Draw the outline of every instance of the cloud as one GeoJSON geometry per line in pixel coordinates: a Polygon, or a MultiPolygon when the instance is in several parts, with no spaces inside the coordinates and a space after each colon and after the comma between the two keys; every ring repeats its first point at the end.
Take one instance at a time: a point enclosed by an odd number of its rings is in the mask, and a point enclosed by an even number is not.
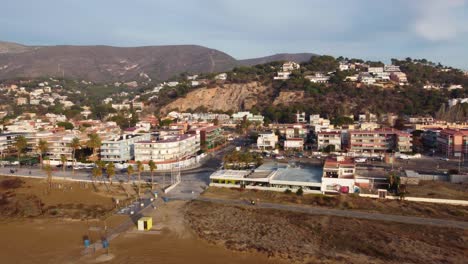
{"type": "Polygon", "coordinates": [[[418,36],[430,41],[445,41],[454,39],[460,34],[462,34],[467,31],[466,25],[467,25],[466,17],[460,16],[458,12],[467,4],[467,0],[426,0],[422,1],[415,1],[411,3],[411,7],[416,11],[416,18],[413,23],[411,28],[418,36]]]}

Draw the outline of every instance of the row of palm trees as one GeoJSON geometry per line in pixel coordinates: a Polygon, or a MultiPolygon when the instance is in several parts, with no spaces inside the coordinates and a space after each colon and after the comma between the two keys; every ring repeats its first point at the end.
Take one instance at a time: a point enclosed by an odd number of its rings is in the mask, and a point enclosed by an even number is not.
{"type": "MultiPolygon", "coordinates": [[[[95,166],[92,171],[92,175],[94,179],[102,178],[103,174],[103,170],[105,169],[108,178],[111,185],[112,185],[112,180],[116,173],[115,166],[112,162],[107,163],[107,164],[101,161],[96,161],[95,166]]],[[[144,164],[140,161],[136,161],[136,171],[138,174],[138,195],[140,195],[141,189],[141,174],[144,170],[144,164]]],[[[148,164],[151,174],[151,187],[153,190],[154,176],[154,172],[157,168],[157,167],[154,161],[150,160],[148,164]]],[[[130,165],[127,168],[127,177],[129,183],[132,175],[136,172],[134,166],[130,165]]]]}
{"type": "MultiPolygon", "coordinates": [[[[116,172],[114,163],[105,163],[99,159],[99,155],[97,155],[98,149],[100,148],[102,141],[98,134],[94,133],[88,135],[88,140],[85,145],[93,150],[92,156],[96,158],[95,167],[92,171],[93,178],[101,178],[103,175],[104,168],[110,182],[112,185],[112,178],[115,176],[116,172]]],[[[45,140],[41,139],[38,143],[37,148],[37,153],[39,157],[41,169],[46,171],[49,184],[51,185],[52,175],[52,168],[49,163],[44,166],[44,156],[49,150],[49,143],[45,140]]],[[[27,139],[21,135],[15,139],[14,146],[18,155],[18,161],[20,160],[21,156],[26,150],[28,146],[27,139]]],[[[74,137],[68,145],[72,150],[73,170],[73,174],[75,174],[76,151],[82,146],[79,138],[74,137]]],[[[137,161],[136,166],[136,170],[138,173],[138,193],[140,194],[141,173],[144,171],[144,166],[141,161],[137,161]]],[[[148,164],[151,174],[151,185],[153,188],[154,176],[154,172],[157,168],[155,162],[151,160],[148,164]]],[[[135,168],[130,164],[127,169],[128,181],[130,181],[131,175],[135,173],[135,168]]],[[[65,155],[61,155],[60,159],[62,164],[63,171],[65,171],[68,159],[65,155]]]]}

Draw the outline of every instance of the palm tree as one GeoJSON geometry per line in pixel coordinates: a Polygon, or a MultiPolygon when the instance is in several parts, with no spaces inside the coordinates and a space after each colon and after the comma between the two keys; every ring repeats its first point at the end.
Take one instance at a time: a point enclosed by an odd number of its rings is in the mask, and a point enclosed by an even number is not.
{"type": "Polygon", "coordinates": [[[24,153],[26,149],[28,144],[27,145],[27,141],[25,137],[26,136],[21,135],[16,137],[14,142],[14,146],[16,149],[18,156],[18,161],[20,164],[20,157],[22,153],[24,153]]]}
{"type": "Polygon", "coordinates": [[[101,139],[98,134],[94,133],[88,135],[89,139],[86,144],[87,146],[93,150],[93,156],[94,156],[98,159],[97,151],[100,147],[102,142],[101,139]]]}
{"type": "Polygon", "coordinates": [[[66,166],[67,158],[63,153],[60,157],[60,158],[62,165],[62,169],[64,173],[65,171],[66,166]]]}
{"type": "Polygon", "coordinates": [[[140,193],[141,179],[141,173],[144,169],[143,165],[141,161],[137,161],[137,165],[138,179],[138,194],[140,197],[140,193]]]}
{"type": "Polygon", "coordinates": [[[48,164],[44,166],[43,169],[46,173],[47,177],[48,189],[48,191],[50,191],[52,184],[52,168],[50,164],[48,164]]]}
{"type": "Polygon", "coordinates": [[[111,186],[112,184],[112,179],[116,172],[115,171],[115,167],[114,163],[111,162],[107,164],[106,170],[111,186]]]}
{"type": "Polygon", "coordinates": [[[76,138],[73,138],[69,145],[72,149],[72,153],[73,169],[73,174],[75,174],[75,167],[76,161],[75,157],[76,153],[76,150],[80,148],[81,145],[80,142],[79,138],[75,137],[76,138]]]}
{"type": "Polygon", "coordinates": [[[40,163],[41,169],[43,166],[43,156],[48,150],[48,142],[46,140],[40,139],[38,143],[38,148],[37,148],[39,153],[40,163]]]}
{"type": "Polygon", "coordinates": [[[132,165],[129,165],[127,168],[128,183],[129,182],[130,182],[131,175],[134,173],[134,170],[132,165]]]}
{"type": "Polygon", "coordinates": [[[92,171],[93,180],[94,179],[100,178],[102,177],[102,173],[103,163],[99,161],[96,161],[95,166],[92,171]]]}
{"type": "Polygon", "coordinates": [[[150,160],[149,163],[148,163],[151,174],[151,188],[153,191],[154,181],[154,172],[157,168],[157,167],[154,161],[152,160],[150,160]]]}

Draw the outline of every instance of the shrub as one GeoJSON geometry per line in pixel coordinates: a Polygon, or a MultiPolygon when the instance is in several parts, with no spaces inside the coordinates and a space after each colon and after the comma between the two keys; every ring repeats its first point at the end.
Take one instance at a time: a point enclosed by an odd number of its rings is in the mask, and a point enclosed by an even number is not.
{"type": "Polygon", "coordinates": [[[287,189],[283,192],[286,194],[290,194],[293,192],[289,189],[287,189]]]}
{"type": "Polygon", "coordinates": [[[296,195],[301,196],[303,195],[303,191],[302,187],[300,188],[296,191],[296,195]]]}

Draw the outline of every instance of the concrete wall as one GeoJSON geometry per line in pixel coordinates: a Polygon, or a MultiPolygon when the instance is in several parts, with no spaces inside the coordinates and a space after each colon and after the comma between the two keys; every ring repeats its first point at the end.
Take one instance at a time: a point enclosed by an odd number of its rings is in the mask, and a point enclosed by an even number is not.
{"type": "MultiPolygon", "coordinates": [[[[459,205],[468,206],[468,201],[462,200],[441,199],[434,198],[414,197],[405,197],[404,199],[405,201],[422,202],[435,203],[444,204],[459,205]]],[[[360,197],[375,198],[379,199],[378,195],[372,194],[359,194],[360,197]]],[[[399,200],[400,198],[401,197],[388,195],[387,194],[386,199],[396,200],[399,200]]]]}
{"type": "Polygon", "coordinates": [[[450,175],[450,177],[449,178],[451,183],[464,183],[468,182],[468,175],[450,175]]]}

